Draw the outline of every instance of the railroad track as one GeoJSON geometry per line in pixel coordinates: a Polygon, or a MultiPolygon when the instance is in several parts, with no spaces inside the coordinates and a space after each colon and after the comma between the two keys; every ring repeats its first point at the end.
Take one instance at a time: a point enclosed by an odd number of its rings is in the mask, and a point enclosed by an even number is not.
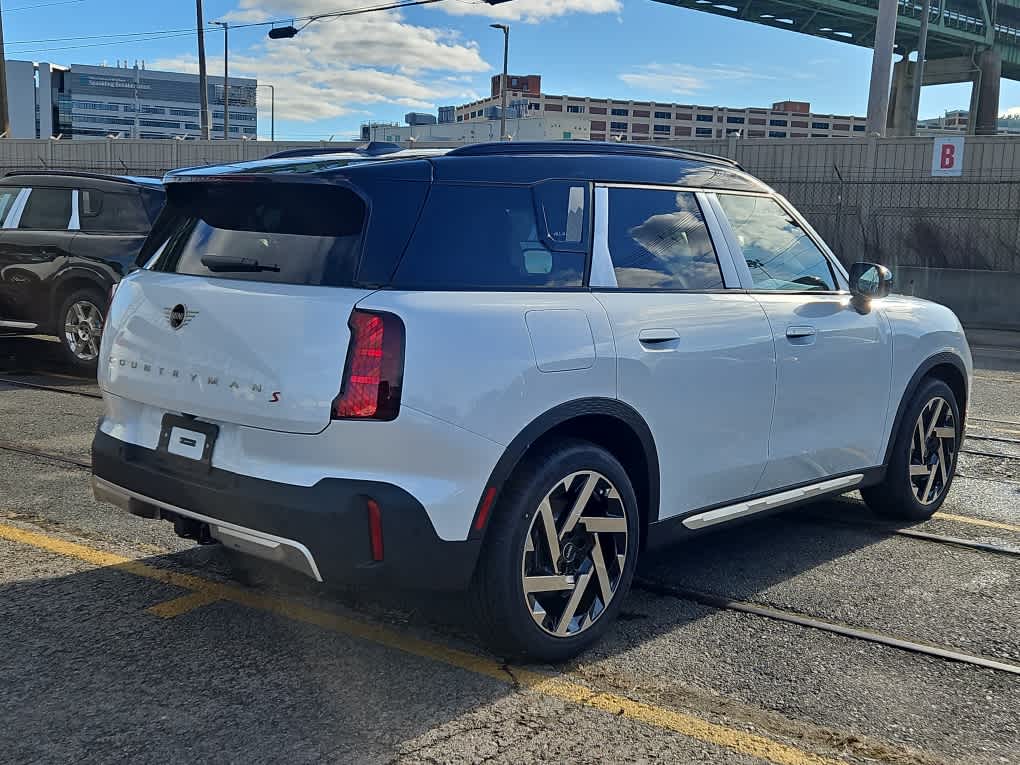
{"type": "MultiPolygon", "coordinates": [[[[996,658],[971,654],[948,647],[909,640],[867,629],[854,627],[814,616],[730,598],[726,596],[702,592],[642,577],[635,579],[634,587],[658,595],[678,598],[716,609],[734,611],[840,635],[849,638],[867,641],[919,654],[981,667],[1020,676],[1020,665],[996,658]]],[[[876,524],[869,524],[873,528],[889,533],[946,545],[1002,555],[1020,556],[1020,551],[1005,547],[958,538],[905,529],[889,529],[876,524]]],[[[28,447],[0,441],[0,449],[69,465],[91,471],[91,463],[63,455],[57,455],[28,447]]],[[[867,525],[850,522],[839,522],[812,517],[812,521],[850,526],[867,525]]]]}

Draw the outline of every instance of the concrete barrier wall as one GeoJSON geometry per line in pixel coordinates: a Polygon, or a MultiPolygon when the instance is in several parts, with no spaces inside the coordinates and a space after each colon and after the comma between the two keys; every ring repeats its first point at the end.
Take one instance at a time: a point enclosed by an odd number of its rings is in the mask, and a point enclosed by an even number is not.
{"type": "MultiPolygon", "coordinates": [[[[884,263],[897,271],[899,290],[951,305],[968,327],[1020,330],[1020,136],[966,137],[962,177],[932,179],[930,172],[933,144],[932,138],[846,139],[752,139],[690,140],[666,144],[730,157],[788,197],[814,225],[845,264],[867,259],[884,263]]],[[[159,176],[174,168],[258,159],[281,150],[306,147],[352,148],[352,143],[298,142],[104,140],[73,141],[0,139],[0,171],[39,169],[74,170],[159,176]]],[[[417,144],[421,147],[442,147],[450,144],[417,144]]]]}

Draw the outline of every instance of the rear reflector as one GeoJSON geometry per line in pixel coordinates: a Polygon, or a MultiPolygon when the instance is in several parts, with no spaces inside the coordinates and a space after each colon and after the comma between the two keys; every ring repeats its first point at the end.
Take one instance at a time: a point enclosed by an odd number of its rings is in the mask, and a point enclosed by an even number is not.
{"type": "Polygon", "coordinates": [[[380,562],[384,559],[383,536],[381,513],[378,503],[372,499],[367,499],[367,506],[369,535],[372,560],[376,562],[380,562]]]}
{"type": "Polygon", "coordinates": [[[360,419],[393,420],[399,412],[403,367],[404,343],[404,329],[402,321],[394,314],[371,312],[355,309],[351,315],[349,323],[351,338],[341,391],[333,403],[332,419],[360,419]]]}
{"type": "Polygon", "coordinates": [[[473,525],[473,531],[480,531],[484,529],[496,495],[496,487],[489,487],[484,494],[473,525]]]}

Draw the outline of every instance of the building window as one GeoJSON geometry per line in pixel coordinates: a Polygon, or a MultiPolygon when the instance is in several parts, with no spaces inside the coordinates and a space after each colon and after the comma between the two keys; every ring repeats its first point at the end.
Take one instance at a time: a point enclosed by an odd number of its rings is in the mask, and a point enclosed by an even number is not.
{"type": "Polygon", "coordinates": [[[120,111],[120,105],[113,103],[79,101],[75,100],[72,103],[73,108],[77,109],[107,111],[114,112],[120,111]]]}
{"type": "Polygon", "coordinates": [[[811,122],[811,128],[815,130],[827,130],[830,128],[830,124],[827,122],[811,122]]]}
{"type": "Polygon", "coordinates": [[[606,115],[607,111],[605,107],[598,107],[592,106],[588,111],[592,114],[606,115]]]}
{"type": "Polygon", "coordinates": [[[828,137],[830,136],[826,133],[813,133],[812,132],[811,137],[820,138],[828,137]]]}
{"type": "Polygon", "coordinates": [[[198,109],[170,108],[168,113],[172,116],[187,117],[197,117],[201,115],[198,109]]]}
{"type": "Polygon", "coordinates": [[[544,109],[548,112],[562,112],[563,108],[562,104],[555,104],[546,102],[544,109]]]}
{"type": "Polygon", "coordinates": [[[766,123],[765,119],[761,118],[752,117],[748,120],[751,125],[765,125],[766,123]]]}
{"type": "Polygon", "coordinates": [[[749,133],[749,137],[754,138],[765,138],[765,131],[761,130],[751,130],[749,133]]]}
{"type": "Polygon", "coordinates": [[[585,107],[580,105],[568,105],[566,111],[569,113],[585,113],[585,107]]]}
{"type": "Polygon", "coordinates": [[[849,124],[833,124],[832,127],[833,130],[842,131],[849,131],[850,129],[849,124]]]}
{"type": "Polygon", "coordinates": [[[138,121],[140,125],[148,127],[154,127],[174,129],[180,129],[180,122],[163,120],[142,119],[138,121]]]}
{"type": "Polygon", "coordinates": [[[611,131],[626,132],[628,126],[626,122],[611,122],[610,127],[611,131]]]}
{"type": "Polygon", "coordinates": [[[668,135],[670,132],[670,126],[661,124],[655,124],[653,129],[655,134],[664,134],[668,135]]]}
{"type": "Polygon", "coordinates": [[[628,116],[628,109],[623,109],[615,108],[611,110],[611,116],[628,116]]]}
{"type": "Polygon", "coordinates": [[[713,132],[712,128],[708,128],[698,127],[696,130],[696,137],[713,137],[713,132]]]}
{"type": "Polygon", "coordinates": [[[703,122],[713,122],[713,116],[709,114],[698,114],[696,117],[696,121],[703,122]]]}
{"type": "Polygon", "coordinates": [[[688,121],[692,120],[692,113],[676,113],[676,119],[682,121],[688,121]]]}
{"type": "Polygon", "coordinates": [[[691,134],[691,128],[686,126],[676,126],[674,129],[674,136],[685,136],[689,137],[691,134]]]}
{"type": "Polygon", "coordinates": [[[511,87],[516,88],[520,87],[519,86],[519,78],[515,77],[511,78],[510,83],[511,87]]]}
{"type": "Polygon", "coordinates": [[[862,124],[858,124],[853,126],[853,131],[856,132],[864,132],[866,128],[866,126],[862,124]]]}
{"type": "Polygon", "coordinates": [[[594,121],[594,120],[590,122],[590,129],[593,131],[605,131],[606,127],[606,121],[594,121]]]}
{"type": "Polygon", "coordinates": [[[632,125],[632,133],[640,133],[647,134],[649,131],[649,125],[646,123],[636,123],[632,125]]]}
{"type": "Polygon", "coordinates": [[[769,126],[780,127],[787,127],[788,121],[784,119],[769,119],[769,126]]]}
{"type": "Polygon", "coordinates": [[[727,116],[725,121],[729,124],[745,124],[745,118],[741,116],[727,116]]]}
{"type": "Polygon", "coordinates": [[[647,110],[634,110],[633,116],[637,118],[647,118],[650,116],[650,112],[647,110]]]}
{"type": "Polygon", "coordinates": [[[794,128],[808,128],[808,122],[804,121],[791,120],[790,126],[794,128]]]}
{"type": "Polygon", "coordinates": [[[606,137],[604,133],[590,133],[590,140],[595,141],[604,141],[606,137]]]}
{"type": "Polygon", "coordinates": [[[664,111],[656,111],[654,115],[655,119],[672,120],[672,113],[664,111]]]}
{"type": "Polygon", "coordinates": [[[456,118],[456,122],[460,123],[464,119],[462,115],[457,115],[456,118]]]}
{"type": "Polygon", "coordinates": [[[783,138],[787,137],[786,131],[769,131],[768,137],[773,138],[783,138]]]}

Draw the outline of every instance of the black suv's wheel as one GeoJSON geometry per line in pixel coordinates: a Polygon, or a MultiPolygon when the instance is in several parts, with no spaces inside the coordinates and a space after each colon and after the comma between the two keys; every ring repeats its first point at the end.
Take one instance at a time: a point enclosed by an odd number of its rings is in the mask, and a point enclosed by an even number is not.
{"type": "Polygon", "coordinates": [[[57,334],[63,349],[64,360],[79,370],[93,372],[97,368],[100,342],[108,304],[107,299],[100,290],[93,288],[84,288],[75,291],[68,295],[61,305],[57,318],[57,334]]]}
{"type": "Polygon", "coordinates": [[[492,516],[472,590],[478,630],[493,650],[504,656],[554,662],[569,659],[597,640],[610,625],[631,585],[638,556],[640,528],[636,498],[626,471],[609,452],[587,441],[569,440],[527,455],[507,485],[492,516]]]}
{"type": "Polygon", "coordinates": [[[943,503],[950,488],[956,468],[958,452],[963,437],[958,404],[951,388],[941,380],[929,379],[923,382],[907,408],[895,438],[884,483],[861,490],[865,501],[875,512],[892,517],[913,520],[923,520],[931,517],[943,503]]]}

